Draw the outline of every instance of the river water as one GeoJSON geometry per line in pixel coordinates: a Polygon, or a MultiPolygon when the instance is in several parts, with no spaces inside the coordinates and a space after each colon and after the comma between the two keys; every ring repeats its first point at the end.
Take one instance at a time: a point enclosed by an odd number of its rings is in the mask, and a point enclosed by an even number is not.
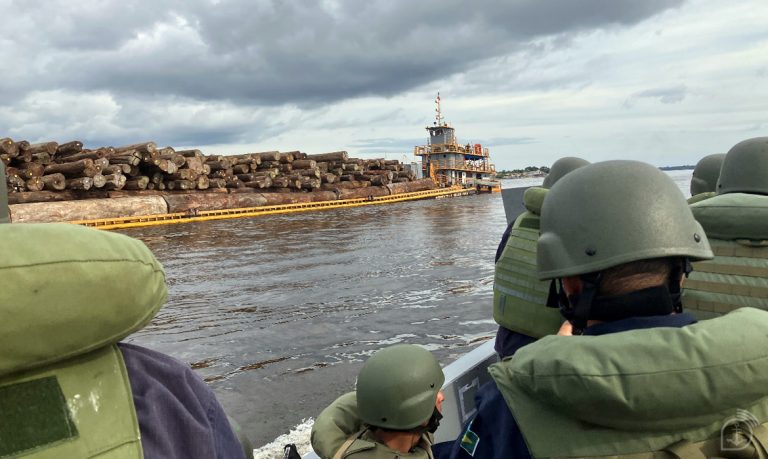
{"type": "MultiPolygon", "coordinates": [[[[167,303],[150,325],[127,340],[171,355],[190,364],[209,384],[229,414],[238,420],[257,448],[317,414],[335,398],[351,389],[362,362],[374,351],[395,343],[416,343],[427,346],[444,365],[495,334],[496,326],[492,319],[493,262],[495,250],[506,225],[500,194],[473,196],[294,214],[142,228],[121,231],[146,243],[166,269],[169,294],[167,303]]],[[[692,171],[676,171],[670,173],[686,195],[692,171]]],[[[541,179],[505,181],[504,188],[541,184],[541,179]]]]}

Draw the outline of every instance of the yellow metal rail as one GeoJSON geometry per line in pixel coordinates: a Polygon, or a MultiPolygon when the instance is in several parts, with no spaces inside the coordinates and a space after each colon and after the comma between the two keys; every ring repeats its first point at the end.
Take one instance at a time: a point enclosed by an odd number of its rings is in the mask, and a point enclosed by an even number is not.
{"type": "Polygon", "coordinates": [[[453,187],[440,189],[398,194],[389,196],[305,203],[216,210],[127,217],[71,221],[70,223],[106,230],[110,230],[162,225],[228,219],[252,217],[319,210],[325,210],[383,204],[423,199],[464,195],[470,194],[472,190],[464,189],[460,187],[453,187]]]}

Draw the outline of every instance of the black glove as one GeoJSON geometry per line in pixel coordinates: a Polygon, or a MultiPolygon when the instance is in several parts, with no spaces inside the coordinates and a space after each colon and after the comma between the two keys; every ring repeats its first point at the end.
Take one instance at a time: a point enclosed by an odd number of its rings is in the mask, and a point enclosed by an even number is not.
{"type": "Polygon", "coordinates": [[[301,457],[298,452],[295,444],[287,444],[284,448],[284,459],[301,459],[301,457]]]}

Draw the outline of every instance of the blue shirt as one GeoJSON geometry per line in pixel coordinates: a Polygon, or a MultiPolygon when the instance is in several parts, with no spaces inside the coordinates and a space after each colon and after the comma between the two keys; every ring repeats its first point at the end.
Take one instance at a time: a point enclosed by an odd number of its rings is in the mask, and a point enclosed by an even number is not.
{"type": "Polygon", "coordinates": [[[244,459],[244,452],[231,427],[224,411],[211,390],[190,367],[164,354],[141,347],[125,343],[118,343],[126,365],[141,435],[141,441],[145,459],[188,459],[192,458],[209,459],[244,459]]]}
{"type": "MultiPolygon", "coordinates": [[[[444,442],[433,445],[434,459],[465,459],[469,458],[496,459],[527,459],[531,456],[519,427],[494,381],[490,381],[482,386],[477,392],[475,400],[478,411],[475,417],[466,425],[460,438],[452,442],[444,442]]],[[[586,328],[583,334],[594,336],[631,330],[661,327],[682,327],[696,322],[694,317],[686,313],[672,315],[643,317],[636,317],[594,325],[586,328]]],[[[513,342],[521,343],[520,338],[514,337],[513,342]]]]}

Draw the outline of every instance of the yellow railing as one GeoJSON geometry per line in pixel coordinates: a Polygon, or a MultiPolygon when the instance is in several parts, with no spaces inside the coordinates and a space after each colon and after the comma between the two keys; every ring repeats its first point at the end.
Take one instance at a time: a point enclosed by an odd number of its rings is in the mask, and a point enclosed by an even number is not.
{"type": "Polygon", "coordinates": [[[71,221],[70,223],[107,230],[121,229],[150,226],[239,218],[310,211],[315,210],[324,210],[382,204],[457,195],[465,195],[467,191],[459,187],[452,187],[447,189],[445,188],[377,197],[295,204],[203,211],[199,211],[191,213],[177,213],[101,219],[71,221]]]}

